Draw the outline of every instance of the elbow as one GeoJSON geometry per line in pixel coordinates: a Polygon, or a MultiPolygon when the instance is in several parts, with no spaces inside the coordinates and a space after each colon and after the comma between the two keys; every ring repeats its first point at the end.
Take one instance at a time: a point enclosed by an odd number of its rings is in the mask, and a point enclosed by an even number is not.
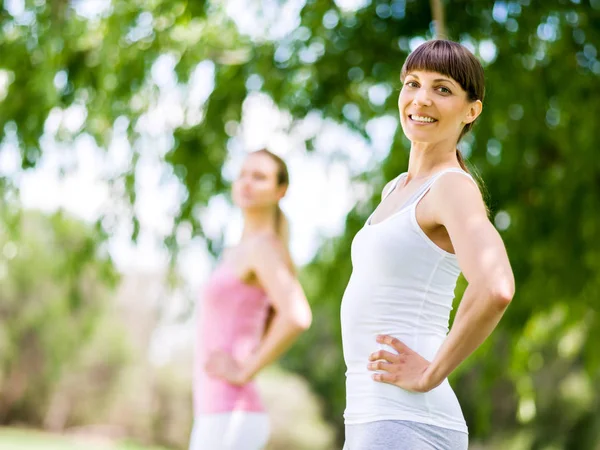
{"type": "Polygon", "coordinates": [[[489,296],[494,305],[500,310],[503,310],[507,308],[511,302],[514,296],[515,291],[514,280],[505,280],[497,283],[490,287],[490,294],[489,296]]]}
{"type": "Polygon", "coordinates": [[[294,331],[294,334],[298,334],[302,333],[306,331],[310,328],[312,321],[312,313],[308,307],[305,311],[299,311],[292,315],[289,315],[286,319],[287,325],[289,329],[294,331]]]}
{"type": "Polygon", "coordinates": [[[294,320],[294,326],[298,332],[303,332],[307,331],[310,327],[312,323],[312,314],[309,308],[307,311],[302,314],[297,316],[294,320]]]}

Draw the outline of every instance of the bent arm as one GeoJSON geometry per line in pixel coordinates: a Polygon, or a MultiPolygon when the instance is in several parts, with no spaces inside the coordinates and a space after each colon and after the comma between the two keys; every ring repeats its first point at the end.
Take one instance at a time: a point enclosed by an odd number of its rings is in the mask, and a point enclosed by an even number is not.
{"type": "Polygon", "coordinates": [[[432,189],[430,193],[434,208],[438,213],[437,221],[447,229],[461,269],[468,283],[469,283],[458,308],[453,325],[450,331],[435,357],[426,370],[425,376],[433,388],[438,385],[463,361],[479,347],[496,327],[514,295],[514,278],[507,254],[500,235],[489,221],[480,192],[473,183],[462,175],[448,174],[440,179],[432,189]]]}
{"type": "Polygon", "coordinates": [[[265,241],[256,251],[255,265],[253,269],[259,281],[264,288],[275,310],[275,315],[268,329],[257,350],[248,360],[243,362],[242,371],[242,378],[247,381],[253,378],[259,371],[282,355],[293,343],[303,331],[309,328],[312,318],[310,307],[300,284],[286,263],[277,247],[271,243],[265,241]]]}

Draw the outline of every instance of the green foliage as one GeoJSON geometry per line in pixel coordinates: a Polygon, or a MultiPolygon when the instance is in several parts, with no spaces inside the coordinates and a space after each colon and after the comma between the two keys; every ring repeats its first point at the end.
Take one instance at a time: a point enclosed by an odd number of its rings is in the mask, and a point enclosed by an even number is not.
{"type": "MultiPolygon", "coordinates": [[[[492,3],[454,1],[447,4],[448,27],[452,38],[471,44],[486,66],[487,90],[484,113],[463,149],[485,182],[490,195],[491,217],[502,231],[517,278],[517,295],[498,331],[453,377],[474,439],[483,439],[499,429],[524,427],[532,430],[531,446],[559,445],[563,448],[590,448],[599,436],[591,427],[599,413],[597,394],[589,390],[599,379],[599,361],[594,351],[599,329],[597,315],[599,245],[597,219],[593,205],[598,204],[600,168],[592,155],[595,124],[592,119],[600,108],[600,102],[589,94],[599,82],[600,63],[596,57],[600,5],[578,6],[559,1],[533,5],[526,2],[495,3],[508,9],[505,19],[493,20],[492,3]],[[548,318],[559,314],[555,328],[544,333],[548,318]],[[484,51],[493,42],[496,54],[484,51]]],[[[311,37],[297,47],[306,48],[318,41],[326,48],[315,64],[302,64],[297,50],[286,63],[287,81],[307,70],[309,106],[364,133],[368,120],[386,114],[396,114],[396,95],[390,95],[381,106],[369,100],[368,87],[382,85],[397,89],[399,70],[413,36],[430,37],[428,12],[423,2],[407,2],[403,18],[386,17],[386,2],[374,2],[355,14],[344,14],[327,2],[312,2],[303,10],[303,23],[311,37]],[[359,119],[344,113],[344,106],[351,103],[360,111],[359,119]]],[[[379,199],[377,189],[375,196],[349,214],[344,235],[326,244],[305,272],[304,283],[313,303],[316,320],[314,330],[288,359],[288,364],[309,378],[319,393],[332,399],[329,405],[332,419],[339,422],[343,405],[343,390],[338,381],[345,368],[339,350],[338,306],[351,270],[349,261],[351,240],[379,199]]],[[[386,181],[406,168],[406,142],[398,138],[383,166],[360,178],[378,180],[382,171],[386,181]]],[[[294,86],[274,91],[274,96],[284,107],[303,113],[297,102],[290,100],[294,86]]]]}
{"type": "MultiPolygon", "coordinates": [[[[86,133],[92,136],[100,146],[107,148],[114,139],[112,126],[118,118],[126,119],[126,133],[132,145],[140,140],[140,132],[135,128],[140,118],[156,101],[160,92],[151,75],[152,66],[161,55],[170,55],[175,59],[178,82],[183,89],[198,63],[208,59],[219,63],[215,74],[217,86],[208,104],[196,106],[191,114],[207,119],[187,121],[172,132],[174,144],[166,158],[174,175],[180,179],[187,190],[178,221],[188,220],[198,234],[202,234],[194,206],[205,204],[213,193],[224,188],[220,170],[225,157],[225,142],[228,137],[222,125],[224,120],[239,120],[241,104],[246,94],[243,79],[246,73],[242,66],[251,56],[249,42],[239,36],[235,27],[217,6],[206,7],[205,1],[193,2],[156,0],[151,2],[127,1],[112,2],[109,10],[85,16],[83,2],[26,2],[25,10],[13,16],[2,8],[0,19],[0,80],[7,80],[4,96],[0,94],[0,140],[9,132],[16,134],[21,154],[21,164],[24,169],[35,167],[44,151],[40,142],[49,113],[63,111],[74,106],[84,107],[85,121],[79,129],[73,130],[61,125],[53,138],[69,143],[79,134],[86,133]],[[207,7],[210,13],[210,21],[206,16],[207,7]]],[[[122,175],[128,200],[134,205],[136,198],[135,172],[139,147],[133,146],[133,165],[122,175]]],[[[134,218],[134,238],[138,230],[138,220],[134,218]]]]}
{"type": "MultiPolygon", "coordinates": [[[[571,1],[564,0],[491,2],[445,1],[449,37],[471,45],[486,67],[487,86],[484,113],[462,149],[488,186],[492,219],[502,232],[517,278],[517,294],[497,332],[453,377],[475,441],[499,430],[525,430],[530,447],[590,448],[598,440],[599,394],[589,387],[598,384],[600,359],[593,345],[600,337],[597,314],[600,264],[599,228],[595,209],[599,202],[600,164],[596,155],[596,122],[600,101],[594,94],[599,81],[600,4],[597,0],[571,1]]],[[[225,124],[239,122],[248,78],[255,74],[262,82],[261,89],[299,120],[313,110],[369,137],[366,124],[378,117],[397,114],[398,73],[414,37],[431,38],[429,1],[373,0],[357,12],[343,12],[330,0],[308,0],[301,13],[301,27],[279,41],[253,41],[240,34],[225,14],[221,2],[115,1],[107,12],[91,21],[79,16],[70,2],[26,2],[27,10],[34,13],[33,25],[2,10],[0,17],[0,69],[10,83],[0,111],[0,133],[17,130],[24,169],[36,164],[43,149],[39,140],[50,110],[80,104],[88,111],[84,125],[76,132],[60,129],[56,137],[69,142],[77,133],[89,133],[105,148],[113,139],[111,125],[121,116],[128,118],[127,134],[132,144],[140,138],[136,123],[161,92],[151,76],[151,68],[160,55],[172,55],[176,61],[175,72],[183,89],[198,62],[213,63],[215,86],[206,103],[200,106],[200,118],[174,126],[173,143],[165,159],[186,190],[176,222],[190,222],[196,234],[203,235],[198,213],[211,196],[226,189],[221,170],[229,138],[225,124]],[[381,101],[371,94],[374,87],[390,94],[381,101]],[[67,74],[67,83],[54,83],[57,72],[67,74]]],[[[301,275],[315,312],[315,325],[284,362],[308,378],[316,392],[326,399],[327,416],[341,428],[344,389],[339,330],[339,303],[351,270],[349,250],[352,238],[378,201],[378,189],[407,166],[407,141],[399,134],[382,166],[358,178],[376,186],[374,197],[361,201],[348,216],[344,234],[328,242],[301,275]]],[[[130,201],[135,204],[135,155],[133,165],[124,175],[130,201]]],[[[38,311],[23,310],[24,323],[40,324],[38,311]]],[[[32,275],[13,275],[26,294],[32,275]]],[[[85,304],[84,298],[72,293],[67,308],[85,304]]],[[[12,335],[2,341],[11,355],[12,335]]],[[[71,268],[80,263],[76,259],[60,263],[71,268]]],[[[50,309],[49,318],[59,314],[50,309]]]]}
{"type": "Polygon", "coordinates": [[[3,207],[1,211],[0,246],[0,385],[0,422],[6,423],[18,420],[26,420],[35,423],[41,422],[53,392],[66,371],[87,348],[106,309],[106,300],[118,278],[109,259],[101,255],[99,240],[93,229],[60,213],[47,217],[35,212],[15,212],[3,207]]]}

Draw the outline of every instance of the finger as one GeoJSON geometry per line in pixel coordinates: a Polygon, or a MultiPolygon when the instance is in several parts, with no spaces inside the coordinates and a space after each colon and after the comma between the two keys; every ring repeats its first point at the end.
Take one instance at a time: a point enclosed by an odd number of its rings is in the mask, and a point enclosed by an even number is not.
{"type": "Polygon", "coordinates": [[[390,384],[394,384],[395,385],[399,377],[395,374],[387,372],[380,372],[372,375],[373,380],[379,382],[390,384]]]}
{"type": "Polygon", "coordinates": [[[399,362],[400,359],[398,355],[384,350],[378,350],[370,355],[369,358],[370,361],[384,360],[395,363],[399,362]]]}
{"type": "Polygon", "coordinates": [[[381,371],[390,371],[392,368],[393,364],[380,360],[381,361],[372,362],[367,365],[367,369],[374,371],[380,370],[381,371]]]}
{"type": "Polygon", "coordinates": [[[377,342],[388,345],[392,347],[400,353],[406,352],[410,350],[407,346],[398,339],[392,336],[388,335],[381,335],[377,337],[377,342]]]}

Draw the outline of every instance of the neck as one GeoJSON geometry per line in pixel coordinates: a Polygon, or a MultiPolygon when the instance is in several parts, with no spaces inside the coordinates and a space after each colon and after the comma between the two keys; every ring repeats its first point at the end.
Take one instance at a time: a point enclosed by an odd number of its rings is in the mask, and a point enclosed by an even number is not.
{"type": "Polygon", "coordinates": [[[451,144],[447,142],[431,143],[424,143],[412,142],[411,147],[408,169],[408,179],[421,178],[427,177],[440,170],[446,168],[455,167],[460,168],[456,154],[456,144],[451,144]]]}
{"type": "Polygon", "coordinates": [[[243,241],[246,239],[259,235],[272,234],[276,234],[275,223],[274,210],[262,211],[244,211],[244,223],[241,240],[243,241]]]}

